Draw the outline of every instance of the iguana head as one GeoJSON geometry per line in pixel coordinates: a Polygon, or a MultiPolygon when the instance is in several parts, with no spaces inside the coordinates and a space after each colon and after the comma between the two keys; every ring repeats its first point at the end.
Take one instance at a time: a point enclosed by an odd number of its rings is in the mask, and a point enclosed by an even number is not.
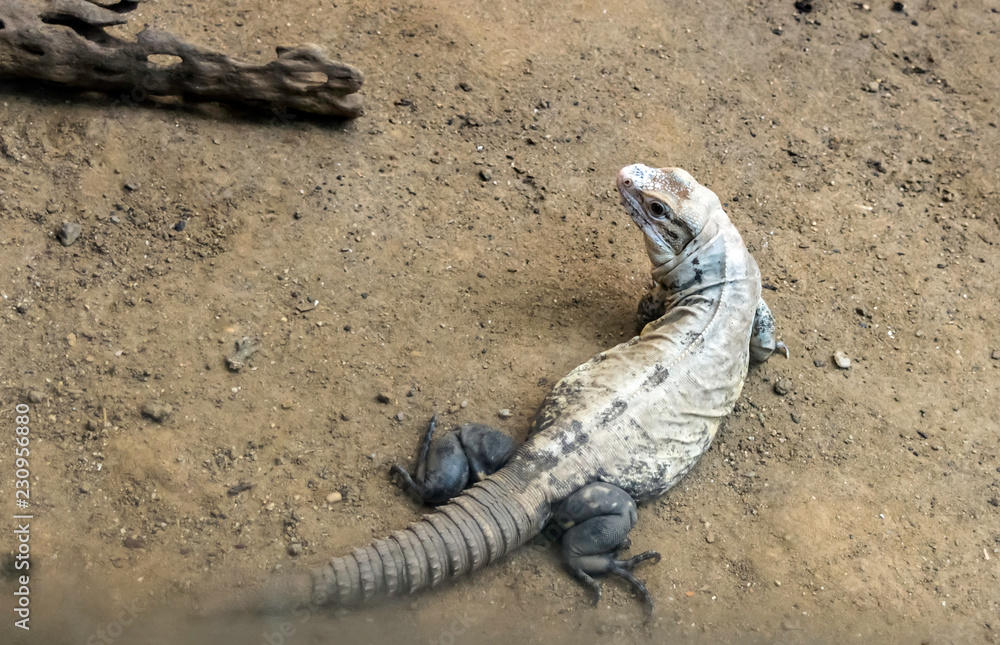
{"type": "Polygon", "coordinates": [[[659,266],[674,258],[702,229],[712,214],[722,206],[714,193],[700,184],[687,172],[678,168],[652,168],[639,163],[623,168],[619,173],[617,184],[624,205],[635,223],[644,233],[647,252],[654,265],[659,266]]]}

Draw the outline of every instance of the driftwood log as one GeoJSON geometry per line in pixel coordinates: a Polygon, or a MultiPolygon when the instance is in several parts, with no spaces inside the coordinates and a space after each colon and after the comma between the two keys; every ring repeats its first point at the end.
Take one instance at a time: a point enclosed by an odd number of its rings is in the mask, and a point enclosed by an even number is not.
{"type": "Polygon", "coordinates": [[[103,4],[93,0],[0,0],[0,77],[38,79],[111,94],[120,93],[124,102],[140,102],[148,96],[177,96],[193,100],[234,102],[269,108],[280,114],[290,109],[323,115],[357,117],[362,113],[362,98],[357,92],[363,83],[363,74],[353,66],[329,60],[317,46],[305,45],[292,48],[277,47],[277,59],[265,65],[253,65],[183,42],[170,33],[146,29],[138,34],[134,43],[106,33],[105,27],[127,23],[127,14],[136,8],[140,0],[109,0],[103,4]],[[157,56],[171,56],[170,64],[159,64],[157,56]]]}

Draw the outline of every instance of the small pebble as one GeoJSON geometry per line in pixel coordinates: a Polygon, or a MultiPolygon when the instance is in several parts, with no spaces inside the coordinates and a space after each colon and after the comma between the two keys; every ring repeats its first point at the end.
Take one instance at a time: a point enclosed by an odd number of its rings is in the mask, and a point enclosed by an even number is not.
{"type": "Polygon", "coordinates": [[[390,403],[390,398],[386,394],[382,393],[378,393],[376,396],[376,401],[382,404],[386,404],[390,403]]]}
{"type": "Polygon", "coordinates": [[[706,536],[705,538],[706,542],[710,544],[714,543],[716,538],[713,532],[709,532],[706,536]]]}
{"type": "Polygon", "coordinates": [[[481,278],[486,278],[487,276],[485,272],[481,271],[480,270],[477,274],[478,277],[481,278]]]}
{"type": "Polygon", "coordinates": [[[776,381],[773,386],[773,390],[777,395],[782,396],[787,395],[792,389],[792,383],[790,379],[785,378],[781,378],[776,381]]]}
{"type": "Polygon", "coordinates": [[[84,482],[79,485],[79,492],[82,494],[89,494],[91,491],[91,487],[89,483],[84,482]]]}
{"type": "Polygon", "coordinates": [[[141,538],[136,536],[131,536],[133,537],[128,537],[123,540],[123,546],[130,549],[137,549],[145,547],[145,540],[141,538]]]}
{"type": "Polygon", "coordinates": [[[801,422],[801,415],[797,413],[793,412],[790,415],[792,421],[797,424],[801,422]]]}
{"type": "Polygon", "coordinates": [[[334,504],[338,503],[342,501],[342,494],[335,491],[326,496],[326,502],[329,504],[334,504]]]}
{"type": "Polygon", "coordinates": [[[180,220],[174,224],[173,229],[178,232],[185,230],[187,224],[186,220],[180,220]]]}
{"type": "Polygon", "coordinates": [[[28,305],[25,303],[18,303],[16,307],[16,311],[20,314],[22,314],[22,315],[27,313],[29,309],[28,305]]]}
{"type": "Polygon", "coordinates": [[[405,420],[405,416],[403,412],[399,412],[395,417],[397,421],[401,422],[405,420]]]}
{"type": "Polygon", "coordinates": [[[992,360],[1000,360],[1000,350],[993,350],[991,356],[992,360]]]}
{"type": "Polygon", "coordinates": [[[825,366],[826,364],[825,360],[819,359],[814,359],[814,366],[818,368],[826,367],[825,366]]]}
{"type": "Polygon", "coordinates": [[[140,186],[138,182],[131,181],[124,184],[124,189],[130,192],[135,192],[139,190],[140,186]]]}
{"type": "Polygon", "coordinates": [[[872,93],[876,93],[879,91],[880,85],[878,81],[872,81],[867,84],[867,91],[872,93]]]}
{"type": "Polygon", "coordinates": [[[459,88],[466,92],[470,92],[473,90],[473,86],[467,82],[464,81],[459,83],[459,88]]]}
{"type": "Polygon", "coordinates": [[[851,359],[842,351],[839,350],[834,353],[833,358],[835,365],[840,369],[845,370],[851,368],[851,359]]]}
{"type": "Polygon", "coordinates": [[[62,245],[67,247],[73,244],[78,238],[81,232],[82,228],[80,224],[75,222],[63,222],[61,229],[57,232],[57,238],[62,245]]]}
{"type": "Polygon", "coordinates": [[[111,222],[115,224],[119,224],[121,221],[120,217],[114,215],[109,218],[111,222]]]}
{"type": "Polygon", "coordinates": [[[512,415],[511,411],[508,409],[501,409],[497,412],[500,418],[506,418],[504,419],[511,417],[512,415]]]}
{"type": "Polygon", "coordinates": [[[482,181],[487,182],[492,180],[492,173],[487,169],[481,169],[479,173],[480,178],[482,181]]]}
{"type": "Polygon", "coordinates": [[[172,412],[172,405],[158,401],[149,401],[143,405],[141,411],[142,415],[158,423],[164,422],[172,412]]]}
{"type": "Polygon", "coordinates": [[[43,392],[34,390],[28,392],[27,397],[29,402],[35,404],[40,403],[44,400],[45,396],[43,392]]]}
{"type": "Polygon", "coordinates": [[[54,214],[60,212],[63,208],[58,204],[53,202],[49,202],[46,207],[46,211],[50,214],[54,214]]]}
{"type": "Polygon", "coordinates": [[[292,543],[287,546],[287,551],[289,555],[295,557],[301,555],[303,551],[303,546],[299,543],[292,543]]]}

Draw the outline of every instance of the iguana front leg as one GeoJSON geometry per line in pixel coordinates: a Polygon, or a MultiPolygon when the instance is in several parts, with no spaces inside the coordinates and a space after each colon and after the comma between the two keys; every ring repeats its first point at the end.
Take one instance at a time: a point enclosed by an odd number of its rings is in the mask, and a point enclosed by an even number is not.
{"type": "Polygon", "coordinates": [[[601,599],[601,585],[592,577],[610,574],[616,575],[627,581],[642,597],[647,611],[652,612],[654,602],[645,585],[633,575],[632,570],[636,565],[647,560],[660,561],[659,552],[648,551],[628,559],[618,559],[619,553],[632,545],[627,536],[637,521],[637,509],[634,500],[622,489],[607,483],[597,482],[583,487],[564,500],[554,514],[552,521],[562,530],[562,554],[564,566],[571,575],[592,589],[594,593],[594,605],[601,599]]]}
{"type": "MultiPolygon", "coordinates": [[[[774,317],[765,301],[761,298],[756,309],[750,342],[750,355],[752,363],[764,363],[774,352],[782,352],[786,358],[790,357],[788,347],[781,341],[777,339],[777,332],[774,317]]],[[[669,293],[658,283],[654,283],[653,287],[641,298],[637,308],[637,314],[641,336],[653,328],[650,324],[664,315],[666,311],[665,300],[669,293]]]]}
{"type": "Polygon", "coordinates": [[[637,314],[640,333],[644,332],[647,325],[663,316],[666,311],[666,305],[665,300],[669,294],[658,282],[654,282],[647,293],[640,300],[637,309],[637,314]]]}
{"type": "Polygon", "coordinates": [[[750,357],[752,363],[763,363],[775,352],[782,352],[787,360],[789,356],[789,348],[781,341],[777,340],[775,320],[772,313],[764,300],[760,299],[755,313],[750,344],[750,357]]]}
{"type": "Polygon", "coordinates": [[[435,441],[433,436],[436,425],[436,414],[431,420],[421,446],[415,477],[411,476],[402,466],[394,465],[389,474],[399,476],[402,486],[421,502],[436,505],[445,503],[462,492],[469,484],[479,481],[499,470],[510,458],[516,448],[515,442],[507,435],[491,427],[480,424],[465,424],[435,441]]]}

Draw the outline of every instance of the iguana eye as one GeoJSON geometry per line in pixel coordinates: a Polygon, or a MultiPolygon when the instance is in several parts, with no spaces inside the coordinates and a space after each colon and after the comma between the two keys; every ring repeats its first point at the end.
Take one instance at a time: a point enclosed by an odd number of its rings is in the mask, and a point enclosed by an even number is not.
{"type": "Polygon", "coordinates": [[[666,212],[666,207],[662,203],[658,202],[652,202],[650,205],[650,209],[655,217],[662,218],[666,212]]]}

